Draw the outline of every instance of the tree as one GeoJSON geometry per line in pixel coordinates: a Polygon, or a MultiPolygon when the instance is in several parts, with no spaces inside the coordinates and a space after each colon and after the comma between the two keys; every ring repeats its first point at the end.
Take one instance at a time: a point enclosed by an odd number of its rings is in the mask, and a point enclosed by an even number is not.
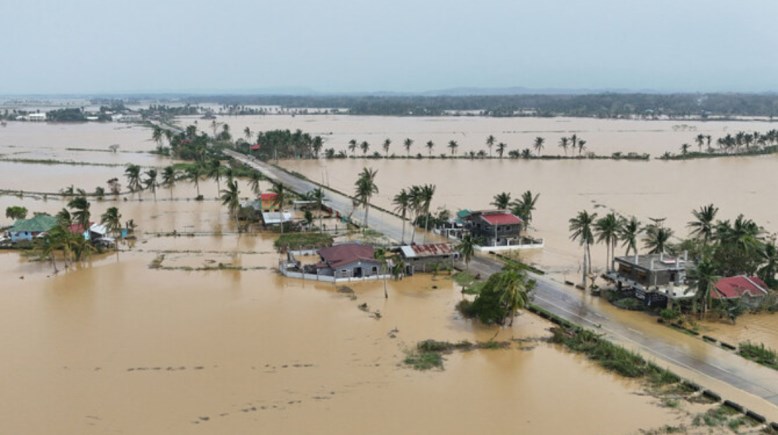
{"type": "Polygon", "coordinates": [[[472,303],[464,302],[460,304],[460,308],[466,316],[477,317],[483,324],[496,324],[501,325],[505,324],[506,319],[510,319],[509,325],[512,325],[517,310],[526,307],[529,303],[535,284],[534,280],[529,280],[525,272],[515,267],[508,267],[503,270],[490,276],[472,303]]]}
{"type": "Polygon", "coordinates": [[[90,204],[84,196],[78,196],[70,201],[67,205],[69,208],[75,210],[72,214],[72,221],[80,225],[85,231],[89,228],[90,214],[90,204]]]}
{"type": "Polygon", "coordinates": [[[695,291],[695,300],[701,317],[707,311],[711,297],[711,291],[720,277],[716,275],[716,268],[713,261],[706,257],[702,257],[698,262],[695,268],[691,269],[688,274],[690,285],[689,290],[695,291]]]}
{"type": "Polygon", "coordinates": [[[317,135],[313,138],[311,146],[314,154],[315,158],[318,158],[321,150],[323,146],[323,141],[322,137],[317,135]]]}
{"type": "Polygon", "coordinates": [[[415,185],[410,188],[408,192],[410,205],[410,209],[415,217],[412,221],[412,234],[411,243],[413,244],[415,240],[416,226],[416,220],[420,214],[423,209],[423,197],[422,190],[420,186],[415,185]]]}
{"type": "Polygon", "coordinates": [[[355,183],[355,198],[359,205],[363,206],[365,210],[364,221],[363,226],[366,228],[368,224],[368,214],[371,197],[380,191],[375,183],[375,178],[377,174],[377,171],[365,167],[362,172],[358,175],[358,179],[355,183]]]}
{"type": "Polygon", "coordinates": [[[387,254],[385,249],[381,248],[377,248],[374,252],[374,258],[380,262],[381,273],[383,276],[384,291],[385,299],[388,299],[388,295],[386,283],[387,277],[387,254]]]}
{"type": "Polygon", "coordinates": [[[162,141],[165,136],[164,137],[163,129],[160,127],[156,125],[153,126],[152,136],[152,140],[157,144],[157,148],[158,150],[162,148],[162,141]]]}
{"type": "Polygon", "coordinates": [[[250,127],[246,126],[244,130],[244,137],[245,137],[247,142],[250,142],[252,139],[252,133],[250,127]]]}
{"type": "Polygon", "coordinates": [[[271,189],[271,192],[275,194],[275,198],[272,204],[278,207],[280,217],[281,225],[281,232],[283,235],[285,223],[283,217],[283,210],[285,202],[286,202],[287,192],[284,185],[281,183],[275,183],[271,189]]]}
{"type": "Polygon", "coordinates": [[[578,241],[580,246],[584,247],[584,255],[582,271],[582,285],[586,287],[586,277],[591,270],[591,261],[590,246],[594,241],[594,237],[592,228],[597,217],[597,213],[590,213],[584,210],[579,212],[576,217],[569,219],[569,229],[572,233],[570,238],[574,241],[578,241]]]}
{"type": "Polygon", "coordinates": [[[108,232],[114,235],[114,236],[118,234],[122,227],[121,220],[121,215],[119,212],[117,207],[110,207],[101,216],[101,224],[105,225],[108,232]]]}
{"type": "Polygon", "coordinates": [[[252,171],[249,177],[249,186],[253,193],[258,197],[261,195],[261,190],[260,181],[262,181],[263,177],[261,173],[257,171],[252,171]]]}
{"type": "Polygon", "coordinates": [[[714,234],[714,222],[719,208],[710,203],[709,205],[700,207],[699,210],[693,210],[692,213],[695,219],[694,221],[690,221],[687,225],[691,230],[690,234],[694,237],[702,240],[706,245],[710,241],[714,234]]]}
{"type": "Polygon", "coordinates": [[[227,188],[221,191],[221,196],[222,204],[227,206],[230,214],[235,220],[237,231],[240,232],[238,217],[240,209],[240,204],[239,189],[237,181],[233,179],[227,182],[227,188]]]}
{"type": "Polygon", "coordinates": [[[533,218],[533,212],[536,208],[536,205],[540,194],[533,195],[531,191],[528,190],[523,193],[521,197],[512,203],[512,213],[521,218],[523,222],[523,226],[525,230],[528,228],[533,218]]]}
{"type": "Polygon", "coordinates": [[[353,156],[355,155],[355,151],[357,147],[357,142],[355,139],[351,139],[348,143],[349,143],[348,148],[352,153],[352,157],[353,156]]]}
{"type": "Polygon", "coordinates": [[[428,151],[428,155],[431,157],[434,146],[434,142],[433,141],[429,141],[426,143],[426,147],[428,151]]]}
{"type": "Polygon", "coordinates": [[[622,247],[626,247],[625,255],[629,255],[631,252],[638,253],[637,246],[637,238],[643,231],[642,225],[636,217],[633,216],[629,219],[623,219],[620,228],[618,238],[623,240],[622,247]]]}
{"type": "Polygon", "coordinates": [[[486,140],[486,144],[489,150],[489,156],[492,157],[492,149],[495,143],[496,138],[492,135],[489,135],[486,140]]]}
{"type": "Polygon", "coordinates": [[[393,203],[395,206],[395,212],[400,213],[403,224],[402,229],[401,244],[404,244],[404,234],[405,230],[406,216],[411,206],[411,199],[406,189],[403,188],[399,193],[395,195],[393,199],[393,203]]]}
{"type": "Polygon", "coordinates": [[[586,146],[587,141],[585,140],[578,140],[578,152],[579,156],[581,155],[586,146]]]}
{"type": "Polygon", "coordinates": [[[412,139],[408,138],[407,137],[404,141],[403,145],[404,145],[406,152],[406,157],[409,157],[410,151],[410,149],[414,142],[412,139]]]}
{"type": "Polygon", "coordinates": [[[6,218],[10,219],[15,220],[25,219],[27,215],[28,211],[25,207],[21,206],[11,206],[6,208],[5,214],[6,218]]]}
{"type": "Polygon", "coordinates": [[[567,155],[567,152],[569,144],[569,139],[566,137],[562,137],[559,142],[559,146],[564,149],[565,155],[567,155]]]}
{"type": "Polygon", "coordinates": [[[606,270],[609,271],[613,268],[613,259],[615,255],[615,249],[621,228],[621,220],[617,217],[615,213],[611,212],[596,221],[594,227],[597,237],[597,242],[604,242],[606,245],[606,270]]]}
{"type": "Polygon", "coordinates": [[[366,154],[369,149],[370,145],[367,141],[362,141],[364,142],[360,143],[360,148],[363,153],[363,156],[366,156],[366,154]]]}
{"type": "Polygon", "coordinates": [[[177,180],[177,176],[175,168],[172,166],[168,166],[163,169],[162,176],[162,185],[170,189],[170,196],[172,200],[173,194],[173,188],[177,180]]]}
{"type": "Polygon", "coordinates": [[[187,179],[191,181],[195,185],[197,193],[197,197],[198,199],[202,197],[199,190],[199,181],[203,178],[204,174],[202,167],[198,164],[194,164],[188,167],[187,167],[186,171],[187,179]]]}
{"type": "Polygon", "coordinates": [[[497,144],[497,155],[501,157],[499,158],[502,159],[502,156],[505,152],[505,148],[509,147],[503,142],[501,142],[497,144]]]}
{"type": "Polygon", "coordinates": [[[762,265],[757,272],[759,277],[766,283],[769,288],[775,288],[778,283],[775,276],[778,271],[778,250],[776,247],[775,240],[771,239],[768,243],[765,244],[764,248],[761,252],[762,258],[762,265]]]}
{"type": "Polygon", "coordinates": [[[699,153],[700,152],[702,152],[702,148],[705,142],[705,135],[704,135],[701,133],[696,136],[695,140],[697,144],[699,153]]]}
{"type": "Polygon", "coordinates": [[[156,169],[151,169],[146,172],[147,179],[143,181],[146,189],[152,191],[155,202],[156,200],[156,195],[157,179],[158,173],[156,169]]]}
{"type": "Polygon", "coordinates": [[[388,157],[388,154],[391,143],[391,141],[388,137],[384,142],[382,147],[385,153],[385,157],[388,157]]]}
{"type": "Polygon", "coordinates": [[[107,183],[109,186],[110,190],[113,195],[118,196],[121,192],[121,187],[119,182],[118,184],[118,178],[112,178],[107,181],[107,183]]]}
{"type": "Polygon", "coordinates": [[[475,253],[475,241],[470,234],[466,234],[460,241],[460,242],[456,247],[456,249],[465,263],[467,271],[469,269],[469,263],[475,253]]]}
{"type": "Polygon", "coordinates": [[[542,137],[536,137],[534,141],[534,142],[533,146],[538,156],[540,156],[541,152],[544,147],[544,143],[545,139],[542,137]]]}
{"type": "Polygon", "coordinates": [[[215,180],[217,184],[217,192],[221,192],[220,185],[220,181],[222,173],[221,168],[221,163],[219,159],[214,159],[209,162],[208,168],[208,173],[207,175],[215,180]]]}
{"type": "Polygon", "coordinates": [[[506,192],[502,192],[494,196],[493,201],[490,203],[498,209],[503,210],[507,209],[511,201],[511,197],[510,193],[506,192]]]}
{"type": "Polygon", "coordinates": [[[319,218],[319,232],[323,231],[322,217],[323,211],[323,203],[325,199],[325,194],[321,188],[317,188],[309,192],[310,196],[312,200],[316,201],[317,205],[318,212],[319,218]]]}
{"type": "Polygon", "coordinates": [[[667,228],[660,224],[651,224],[646,227],[645,232],[644,243],[650,254],[665,253],[669,240],[673,236],[673,231],[669,228],[667,228]]]}
{"type": "Polygon", "coordinates": [[[422,207],[425,214],[425,233],[424,238],[426,241],[426,234],[429,230],[429,224],[430,210],[431,204],[436,188],[436,186],[432,184],[426,184],[421,187],[421,191],[422,207]]]}
{"type": "Polygon", "coordinates": [[[128,184],[127,185],[131,193],[142,190],[141,179],[141,169],[139,165],[129,164],[125,170],[125,175],[127,179],[128,184]]]}
{"type": "Polygon", "coordinates": [[[681,154],[683,155],[687,155],[689,150],[691,146],[687,143],[683,143],[681,147],[681,154]]]}
{"type": "Polygon", "coordinates": [[[452,140],[448,142],[448,147],[451,151],[451,156],[455,155],[456,151],[458,147],[459,146],[457,142],[453,140],[452,140]]]}

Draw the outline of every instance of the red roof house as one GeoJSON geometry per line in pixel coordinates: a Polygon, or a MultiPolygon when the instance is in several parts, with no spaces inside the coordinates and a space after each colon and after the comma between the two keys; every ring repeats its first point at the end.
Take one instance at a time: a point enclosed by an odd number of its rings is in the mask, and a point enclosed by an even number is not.
{"type": "Polygon", "coordinates": [[[262,146],[258,143],[250,146],[250,150],[255,151],[259,150],[261,147],[262,146]]]}
{"type": "Polygon", "coordinates": [[[523,222],[520,218],[508,212],[483,212],[480,217],[491,225],[519,225],[523,222]]]}
{"type": "Polygon", "coordinates": [[[712,299],[725,299],[730,300],[739,299],[744,296],[755,298],[762,298],[768,294],[768,286],[759,278],[755,276],[748,277],[744,275],[723,278],[717,281],[711,294],[712,299]]]}
{"type": "Polygon", "coordinates": [[[341,278],[361,278],[375,276],[379,274],[380,262],[374,258],[374,250],[372,246],[356,243],[347,243],[320,249],[319,253],[321,260],[316,266],[318,275],[326,275],[335,276],[336,279],[341,278]]]}

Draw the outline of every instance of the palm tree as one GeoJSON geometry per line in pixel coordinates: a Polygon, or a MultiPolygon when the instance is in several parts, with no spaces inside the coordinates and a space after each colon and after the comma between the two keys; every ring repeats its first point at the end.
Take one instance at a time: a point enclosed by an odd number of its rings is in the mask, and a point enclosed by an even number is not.
{"type": "Polygon", "coordinates": [[[141,173],[141,169],[139,165],[129,164],[125,170],[125,175],[127,179],[128,183],[128,187],[131,192],[134,192],[142,190],[141,179],[140,177],[141,173]]]}
{"type": "Polygon", "coordinates": [[[594,227],[597,237],[597,242],[604,242],[606,245],[606,270],[609,271],[613,268],[613,258],[620,231],[621,222],[615,213],[611,212],[596,221],[594,227]]]}
{"type": "Polygon", "coordinates": [[[72,222],[72,216],[70,212],[65,208],[63,208],[56,216],[57,221],[59,225],[67,226],[71,224],[72,222]]]}
{"type": "Polygon", "coordinates": [[[501,142],[497,144],[497,151],[500,159],[502,159],[507,146],[505,143],[501,142]]]}
{"type": "Polygon", "coordinates": [[[541,152],[544,147],[544,143],[545,139],[542,137],[536,137],[533,146],[538,156],[540,156],[541,152]]]}
{"type": "Polygon", "coordinates": [[[387,254],[385,249],[381,248],[377,248],[374,252],[374,258],[379,261],[381,269],[381,274],[383,275],[384,287],[384,291],[385,299],[388,299],[388,295],[386,283],[387,277],[387,254]]]}
{"type": "Polygon", "coordinates": [[[489,150],[489,156],[492,157],[492,149],[495,143],[496,138],[492,135],[489,135],[486,140],[486,144],[489,150]]]}
{"type": "Polygon", "coordinates": [[[286,201],[287,193],[286,189],[282,183],[277,183],[271,188],[271,192],[275,194],[275,198],[273,202],[273,205],[278,207],[281,224],[281,232],[283,235],[285,223],[283,216],[283,208],[286,201]]]}
{"type": "Polygon", "coordinates": [[[569,139],[566,137],[562,137],[559,142],[559,146],[562,147],[565,153],[566,156],[569,144],[569,139]]]}
{"type": "Polygon", "coordinates": [[[353,156],[355,155],[355,151],[357,147],[357,142],[355,139],[351,139],[348,143],[349,143],[348,148],[352,153],[352,157],[353,156]]]}
{"type": "Polygon", "coordinates": [[[469,270],[469,263],[474,255],[475,251],[475,242],[470,234],[466,234],[460,241],[456,248],[466,265],[466,269],[469,270]]]}
{"type": "Polygon", "coordinates": [[[585,149],[587,141],[580,139],[582,140],[578,140],[578,152],[579,156],[581,155],[583,150],[585,149]]]}
{"type": "Polygon", "coordinates": [[[116,236],[122,228],[121,219],[121,215],[119,212],[117,207],[110,207],[101,216],[101,224],[105,225],[108,232],[116,236]]]}
{"type": "Polygon", "coordinates": [[[221,192],[220,185],[220,181],[222,173],[221,168],[221,163],[219,159],[214,159],[209,162],[208,168],[208,173],[207,175],[215,180],[217,184],[217,192],[221,192]]]}
{"type": "Polygon", "coordinates": [[[584,255],[582,271],[582,285],[586,287],[586,278],[591,270],[591,261],[590,246],[594,241],[594,236],[592,232],[592,228],[597,217],[597,213],[590,213],[584,210],[579,212],[576,217],[569,219],[569,229],[572,233],[570,238],[574,241],[578,241],[580,245],[584,247],[584,255]]]}
{"type": "Polygon", "coordinates": [[[358,175],[358,179],[355,183],[355,198],[359,204],[363,206],[365,211],[363,227],[366,228],[368,223],[368,213],[370,204],[370,200],[374,194],[376,194],[380,191],[375,183],[375,178],[377,174],[377,171],[365,167],[362,172],[358,175]]]}
{"type": "Polygon", "coordinates": [[[436,186],[432,184],[426,184],[421,187],[421,191],[422,207],[424,211],[425,215],[425,231],[424,240],[426,240],[426,234],[429,230],[429,226],[430,210],[431,204],[436,188],[436,186]]]}
{"type": "Polygon", "coordinates": [[[711,292],[719,278],[717,275],[715,265],[712,260],[706,257],[702,257],[695,267],[689,271],[690,288],[686,291],[693,290],[695,293],[695,298],[701,317],[707,310],[711,297],[711,292]]]}
{"type": "Polygon", "coordinates": [[[244,135],[246,139],[247,142],[250,142],[252,139],[252,133],[250,127],[246,126],[244,130],[244,135]]]}
{"type": "Polygon", "coordinates": [[[325,199],[325,194],[321,188],[317,188],[308,193],[312,200],[316,201],[318,210],[319,220],[319,232],[323,231],[322,217],[323,211],[323,203],[325,199]]]}
{"type": "Polygon", "coordinates": [[[692,229],[690,233],[693,237],[700,239],[707,245],[710,240],[712,239],[714,231],[714,223],[718,210],[719,209],[712,204],[705,206],[701,206],[699,210],[693,210],[692,213],[695,219],[696,220],[688,222],[687,226],[692,229]]]}
{"type": "Polygon", "coordinates": [[[363,153],[363,156],[366,156],[367,151],[368,151],[370,146],[368,142],[367,141],[363,141],[360,145],[360,148],[363,153]]]}
{"type": "Polygon", "coordinates": [[[637,246],[637,238],[643,231],[642,225],[636,217],[633,216],[629,219],[623,219],[618,236],[623,242],[621,247],[626,247],[625,255],[629,255],[631,252],[638,253],[637,246]]]}
{"type": "Polygon", "coordinates": [[[672,230],[661,225],[651,224],[646,227],[645,232],[644,243],[650,254],[657,254],[665,252],[668,243],[673,234],[672,230]]]}
{"type": "Polygon", "coordinates": [[[500,297],[500,303],[506,310],[510,318],[509,326],[512,326],[517,311],[529,305],[530,293],[535,286],[535,282],[527,279],[526,272],[514,266],[509,266],[501,272],[500,281],[501,292],[500,297]]]}
{"type": "Polygon", "coordinates": [[[158,173],[156,169],[151,169],[146,172],[147,177],[144,181],[145,188],[152,191],[155,202],[156,200],[156,195],[157,179],[158,173]]]}
{"type": "Polygon", "coordinates": [[[321,150],[323,146],[323,141],[322,137],[317,135],[313,138],[311,146],[314,154],[315,158],[318,158],[321,150]]]}
{"type": "Polygon", "coordinates": [[[453,140],[452,140],[448,142],[448,147],[451,151],[452,156],[456,154],[455,153],[458,147],[459,146],[457,142],[453,140]]]}
{"type": "Polygon", "coordinates": [[[523,222],[523,226],[525,230],[527,230],[533,218],[533,212],[536,208],[536,204],[540,194],[533,195],[531,191],[528,190],[523,193],[521,197],[512,203],[512,213],[521,218],[523,222]]]}
{"type": "Polygon", "coordinates": [[[696,136],[695,140],[697,144],[699,152],[702,152],[702,148],[705,142],[705,135],[704,135],[701,133],[696,136]]]}
{"type": "Polygon", "coordinates": [[[157,145],[157,149],[160,149],[162,146],[162,141],[165,136],[162,128],[156,125],[154,125],[152,135],[152,139],[157,145]]]}
{"type": "Polygon", "coordinates": [[[683,143],[681,147],[681,154],[684,155],[688,154],[688,150],[689,150],[691,146],[687,143],[683,143]]]}
{"type": "Polygon", "coordinates": [[[404,145],[406,152],[406,157],[409,157],[410,151],[410,149],[414,142],[412,139],[408,138],[407,137],[404,141],[403,145],[404,145]]]}
{"type": "Polygon", "coordinates": [[[409,189],[408,193],[410,205],[410,209],[415,217],[411,219],[412,225],[412,236],[411,243],[413,244],[415,240],[416,226],[416,221],[418,217],[421,213],[423,209],[423,205],[424,201],[422,190],[420,186],[414,185],[409,189]]]}
{"type": "Polygon", "coordinates": [[[89,228],[90,212],[90,204],[84,196],[80,196],[73,199],[67,204],[68,208],[74,209],[74,212],[72,214],[72,220],[76,223],[80,225],[85,231],[89,228]]]}
{"type": "Polygon", "coordinates": [[[775,240],[774,238],[765,244],[764,248],[761,252],[761,262],[762,266],[757,271],[758,276],[766,283],[769,288],[775,288],[777,282],[775,276],[778,271],[778,248],[776,248],[775,240]]]}
{"type": "Polygon", "coordinates": [[[227,205],[230,215],[235,218],[236,227],[240,233],[238,218],[240,207],[239,189],[237,181],[233,179],[227,182],[227,188],[221,191],[221,195],[222,205],[227,205]]]}
{"type": "Polygon", "coordinates": [[[257,171],[252,171],[249,177],[249,185],[253,193],[257,196],[261,196],[261,190],[260,181],[262,181],[263,177],[261,173],[257,171]]]}
{"type": "Polygon", "coordinates": [[[430,140],[426,144],[426,146],[428,150],[428,154],[431,158],[431,156],[434,146],[434,142],[430,140]]]}
{"type": "Polygon", "coordinates": [[[511,201],[511,197],[510,193],[503,192],[494,196],[493,200],[494,201],[490,203],[498,209],[503,210],[507,209],[511,201]]]}
{"type": "Polygon", "coordinates": [[[162,185],[170,189],[170,196],[172,200],[173,194],[173,188],[175,184],[177,176],[174,166],[168,166],[163,169],[162,176],[162,185]]]}
{"type": "Polygon", "coordinates": [[[578,143],[578,139],[577,134],[574,133],[569,139],[569,143],[573,152],[575,152],[578,143]]]}
{"type": "Polygon", "coordinates": [[[388,154],[391,143],[391,141],[388,137],[384,142],[383,145],[383,149],[385,153],[385,156],[388,157],[388,154]]]}
{"type": "Polygon", "coordinates": [[[402,229],[401,244],[404,244],[404,234],[405,230],[406,216],[411,206],[411,199],[409,194],[407,190],[403,188],[399,193],[395,195],[393,199],[393,203],[395,206],[395,212],[399,213],[401,216],[403,224],[402,229]]]}
{"type": "Polygon", "coordinates": [[[199,189],[199,181],[203,178],[204,174],[203,168],[198,164],[194,164],[186,168],[186,175],[189,180],[194,183],[197,193],[197,197],[200,198],[201,196],[199,189]]]}

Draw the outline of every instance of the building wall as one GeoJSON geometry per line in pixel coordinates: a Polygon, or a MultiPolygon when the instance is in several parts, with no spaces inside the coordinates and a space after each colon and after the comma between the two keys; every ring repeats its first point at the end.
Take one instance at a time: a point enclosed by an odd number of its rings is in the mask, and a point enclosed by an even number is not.
{"type": "Polygon", "coordinates": [[[412,273],[425,272],[433,272],[437,264],[438,270],[443,270],[447,268],[451,269],[455,258],[454,253],[446,258],[443,256],[439,256],[410,259],[406,258],[404,260],[407,266],[411,266],[412,273]]]}

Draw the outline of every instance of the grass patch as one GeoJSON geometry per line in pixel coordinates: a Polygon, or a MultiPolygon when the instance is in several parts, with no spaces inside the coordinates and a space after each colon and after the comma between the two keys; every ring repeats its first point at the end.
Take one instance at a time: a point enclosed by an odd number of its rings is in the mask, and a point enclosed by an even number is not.
{"type": "MultiPolygon", "coordinates": [[[[725,406],[721,406],[710,409],[703,414],[699,414],[694,418],[693,423],[694,426],[700,426],[704,425],[710,427],[717,427],[732,424],[730,417],[739,414],[735,411],[725,406]]],[[[738,420],[739,418],[732,420],[738,420]]]]}
{"type": "Polygon", "coordinates": [[[757,344],[749,342],[744,342],[739,344],[738,354],[745,358],[778,371],[778,354],[775,350],[768,348],[763,344],[757,344]]]}
{"type": "Polygon", "coordinates": [[[403,363],[417,370],[424,371],[434,369],[443,370],[443,362],[444,360],[440,352],[420,352],[417,351],[408,353],[403,363]]]}
{"type": "Polygon", "coordinates": [[[510,342],[494,341],[481,342],[473,343],[465,340],[455,343],[430,339],[417,342],[416,348],[408,352],[403,362],[407,365],[417,370],[425,370],[436,369],[443,370],[444,354],[449,354],[455,351],[467,351],[475,349],[506,349],[510,347],[510,342]]]}
{"type": "Polygon", "coordinates": [[[485,282],[478,280],[475,275],[467,271],[456,272],[452,277],[456,283],[463,287],[462,293],[471,295],[475,295],[479,294],[485,282]]]}
{"type": "Polygon", "coordinates": [[[286,233],[282,234],[275,240],[274,245],[276,249],[285,250],[316,249],[332,245],[333,241],[333,237],[325,233],[308,232],[304,233],[286,233]]]}
{"type": "Polygon", "coordinates": [[[613,305],[617,306],[619,308],[631,311],[642,311],[646,308],[643,302],[636,298],[630,297],[625,298],[619,299],[612,301],[613,305]]]}

